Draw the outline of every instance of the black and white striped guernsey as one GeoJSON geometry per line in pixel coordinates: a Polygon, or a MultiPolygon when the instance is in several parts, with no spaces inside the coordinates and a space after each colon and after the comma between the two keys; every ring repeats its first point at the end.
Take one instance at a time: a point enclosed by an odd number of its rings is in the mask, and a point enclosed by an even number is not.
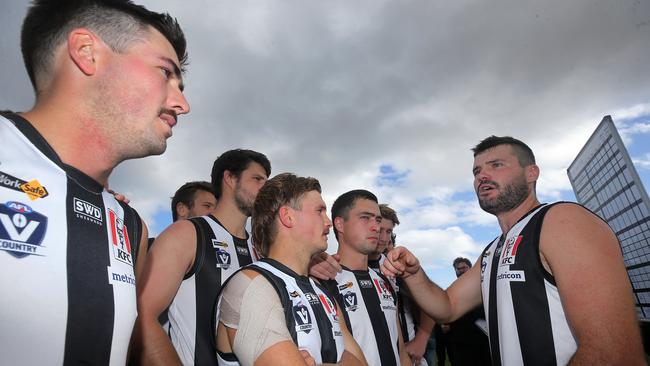
{"type": "Polygon", "coordinates": [[[488,328],[493,365],[566,365],[577,349],[576,342],[568,325],[553,276],[544,269],[539,257],[539,240],[542,223],[546,213],[552,205],[540,205],[525,216],[503,236],[495,239],[484,251],[481,257],[481,279],[483,300],[488,328]]]}
{"type": "Polygon", "coordinates": [[[399,332],[397,326],[397,304],[394,290],[387,279],[373,270],[351,270],[343,266],[343,270],[337,274],[335,280],[326,282],[327,290],[336,295],[349,330],[363,351],[369,365],[380,365],[387,366],[400,364],[398,341],[399,332]]]}
{"type": "Polygon", "coordinates": [[[125,365],[130,337],[136,316],[136,301],[134,267],[142,231],[141,221],[136,212],[127,205],[117,201],[100,184],[81,172],[63,163],[47,142],[26,120],[12,113],[3,113],[0,119],[0,318],[0,352],[3,364],[14,365],[84,364],[97,365],[125,365]]]}
{"type": "MultiPolygon", "coordinates": [[[[398,314],[400,321],[400,325],[403,339],[405,343],[414,340],[418,327],[415,323],[412,312],[411,301],[409,298],[404,296],[400,291],[400,286],[404,286],[402,277],[398,277],[394,279],[388,278],[397,296],[398,314]]],[[[369,260],[368,263],[369,268],[375,271],[376,273],[381,274],[381,266],[387,257],[382,253],[379,259],[375,260],[369,260]]]]}
{"type": "Polygon", "coordinates": [[[241,267],[252,263],[255,258],[255,253],[250,240],[234,237],[222,226],[213,215],[190,218],[195,227],[197,236],[197,249],[193,267],[183,280],[176,295],[169,308],[168,314],[170,326],[169,335],[174,346],[181,360],[184,365],[216,365],[217,361],[213,323],[214,309],[217,297],[223,283],[241,267]]]}
{"type": "MultiPolygon", "coordinates": [[[[299,275],[281,263],[269,258],[264,258],[245,268],[253,270],[261,274],[271,283],[278,294],[284,309],[287,327],[294,343],[302,350],[308,351],[317,364],[334,364],[340,360],[344,351],[344,344],[336,309],[335,300],[324,288],[309,277],[299,275]]],[[[219,365],[233,366],[240,364],[231,358],[235,355],[225,354],[219,357],[219,365]],[[226,357],[231,361],[225,361],[226,357]]]]}

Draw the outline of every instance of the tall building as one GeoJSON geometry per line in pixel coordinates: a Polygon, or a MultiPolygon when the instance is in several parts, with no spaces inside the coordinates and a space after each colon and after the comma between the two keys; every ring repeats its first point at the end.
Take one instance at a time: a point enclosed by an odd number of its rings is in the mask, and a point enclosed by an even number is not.
{"type": "Polygon", "coordinates": [[[610,116],[605,116],[579,153],[568,169],[568,175],[578,202],[585,206],[605,220],[613,230],[619,239],[626,268],[633,288],[639,318],[650,322],[650,200],[628,153],[610,116]]]}

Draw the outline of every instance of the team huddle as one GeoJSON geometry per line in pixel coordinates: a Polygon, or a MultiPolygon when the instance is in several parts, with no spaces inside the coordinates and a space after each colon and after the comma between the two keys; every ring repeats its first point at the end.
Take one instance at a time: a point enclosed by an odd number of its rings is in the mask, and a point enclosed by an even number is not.
{"type": "Polygon", "coordinates": [[[419,340],[428,338],[434,323],[450,323],[481,305],[485,312],[492,365],[642,365],[645,361],[631,289],[616,236],[604,221],[580,205],[567,202],[540,204],[535,191],[540,172],[530,147],[516,138],[489,136],[474,146],[474,186],[481,209],[496,216],[502,232],[449,288],[444,291],[428,279],[417,257],[403,246],[395,246],[393,230],[399,222],[395,211],[369,190],[357,189],[339,195],[328,212],[318,179],[291,173],[271,174],[271,161],[261,152],[239,149],[223,152],[213,163],[210,182],[196,182],[179,189],[172,202],[173,223],[150,243],[147,227],[135,210],[107,189],[111,171],[124,160],[163,153],[177,119],[191,109],[183,94],[183,76],[187,58],[185,37],[177,21],[165,13],[155,13],[126,0],[34,0],[21,27],[21,50],[36,97],[35,105],[27,112],[0,111],[0,281],[1,299],[0,356],[3,364],[183,365],[426,365],[419,340]],[[339,244],[336,255],[325,254],[330,230],[339,244]]]}

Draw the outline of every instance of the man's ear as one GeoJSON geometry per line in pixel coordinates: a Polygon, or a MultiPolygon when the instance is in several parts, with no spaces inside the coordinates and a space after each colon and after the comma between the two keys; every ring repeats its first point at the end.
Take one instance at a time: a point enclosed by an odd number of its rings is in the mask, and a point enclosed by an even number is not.
{"type": "Polygon", "coordinates": [[[333,224],[335,228],[338,233],[342,233],[343,231],[344,221],[343,217],[339,217],[341,216],[334,218],[333,224]]]}
{"type": "Polygon", "coordinates": [[[278,216],[281,224],[286,227],[290,228],[293,227],[294,222],[293,213],[291,209],[287,206],[281,206],[278,211],[278,216]]]}
{"type": "Polygon", "coordinates": [[[85,28],[78,28],[71,31],[68,35],[68,55],[78,68],[82,72],[86,75],[93,75],[96,71],[96,58],[99,45],[100,47],[99,39],[89,30],[85,28]]]}
{"type": "Polygon", "coordinates": [[[532,164],[527,167],[526,168],[526,174],[527,182],[530,183],[532,182],[536,182],[539,176],[540,171],[538,166],[536,164],[532,164]]]}
{"type": "Polygon", "coordinates": [[[223,174],[222,183],[222,188],[224,185],[227,186],[233,191],[235,187],[238,179],[238,177],[233,174],[229,171],[228,170],[224,170],[223,174]]]}
{"type": "Polygon", "coordinates": [[[187,218],[189,214],[189,207],[185,204],[182,202],[178,202],[176,205],[175,209],[177,214],[177,217],[181,218],[187,218]]]}

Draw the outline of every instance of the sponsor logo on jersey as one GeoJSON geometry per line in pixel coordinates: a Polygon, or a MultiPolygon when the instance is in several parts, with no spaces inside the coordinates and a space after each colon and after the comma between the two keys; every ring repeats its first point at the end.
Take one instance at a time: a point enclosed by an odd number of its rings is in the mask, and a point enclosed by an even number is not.
{"type": "Polygon", "coordinates": [[[310,314],[308,309],[303,303],[299,303],[293,306],[293,313],[296,324],[296,332],[304,332],[308,334],[313,328],[310,314]]]}
{"type": "Polygon", "coordinates": [[[319,294],[319,298],[323,306],[327,312],[333,319],[334,321],[338,321],[338,318],[336,312],[336,308],[332,302],[327,296],[323,294],[319,294]]]}
{"type": "Polygon", "coordinates": [[[248,248],[242,247],[235,245],[235,248],[238,254],[240,255],[249,256],[249,252],[248,248]]]}
{"type": "Polygon", "coordinates": [[[135,286],[136,281],[134,275],[131,273],[126,273],[116,272],[111,269],[111,267],[108,267],[108,280],[111,285],[115,285],[126,284],[135,286]]]}
{"type": "Polygon", "coordinates": [[[230,267],[231,263],[231,258],[230,254],[226,251],[222,249],[218,248],[216,251],[216,257],[217,261],[216,266],[218,268],[227,269],[230,267]]]}
{"type": "Polygon", "coordinates": [[[219,241],[215,239],[211,239],[213,248],[219,248],[219,247],[223,248],[227,248],[228,246],[229,245],[225,242],[219,241]]]}
{"type": "Polygon", "coordinates": [[[35,211],[29,206],[20,202],[10,201],[0,205],[0,248],[17,258],[22,258],[29,255],[45,256],[45,248],[41,245],[45,235],[47,227],[47,217],[35,211]]]}
{"type": "Polygon", "coordinates": [[[515,263],[515,259],[518,247],[523,238],[524,237],[520,235],[516,237],[512,237],[508,239],[503,247],[502,253],[500,257],[500,261],[499,266],[511,265],[515,263]]]}
{"type": "Polygon", "coordinates": [[[46,188],[40,184],[37,178],[29,182],[6,173],[0,171],[0,186],[24,193],[28,196],[29,199],[33,201],[42,198],[47,197],[49,194],[46,188]]]}
{"type": "Polygon", "coordinates": [[[294,297],[299,297],[300,295],[297,291],[293,291],[289,293],[290,297],[296,298],[294,297]]]}
{"type": "Polygon", "coordinates": [[[73,207],[76,217],[80,219],[88,221],[94,223],[98,225],[102,225],[103,220],[102,215],[102,210],[97,206],[88,202],[75,197],[73,197],[73,207]]]}
{"type": "Polygon", "coordinates": [[[389,291],[385,283],[382,279],[374,279],[374,280],[378,294],[385,300],[388,300],[393,301],[393,297],[391,291],[389,291]]]}
{"type": "Polygon", "coordinates": [[[359,286],[362,288],[373,288],[372,281],[368,280],[359,280],[359,286]]]}
{"type": "Polygon", "coordinates": [[[350,311],[354,312],[358,307],[357,298],[357,294],[351,291],[348,291],[342,295],[346,311],[350,311]]]}
{"type": "Polygon", "coordinates": [[[505,271],[497,275],[497,281],[504,280],[511,282],[525,282],[525,272],[522,270],[517,270],[515,271],[505,271]]]}
{"type": "Polygon", "coordinates": [[[350,288],[354,285],[353,284],[352,282],[347,282],[347,283],[340,285],[338,285],[338,287],[339,291],[349,288],[350,288]]]}
{"type": "Polygon", "coordinates": [[[320,301],[317,296],[313,293],[309,292],[305,292],[305,296],[309,303],[313,305],[317,305],[321,302],[320,301]]]}
{"type": "Polygon", "coordinates": [[[130,242],[128,233],[125,225],[123,219],[118,216],[112,209],[108,209],[108,218],[110,226],[110,237],[113,251],[113,255],[115,259],[128,265],[133,266],[133,262],[130,242]]]}

